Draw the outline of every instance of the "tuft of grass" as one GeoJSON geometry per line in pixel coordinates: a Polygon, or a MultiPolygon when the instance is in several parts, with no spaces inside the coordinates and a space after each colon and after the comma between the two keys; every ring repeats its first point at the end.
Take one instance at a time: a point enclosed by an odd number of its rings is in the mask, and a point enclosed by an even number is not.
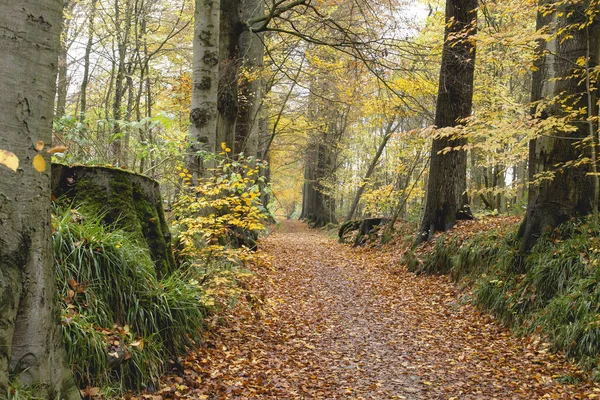
{"type": "Polygon", "coordinates": [[[157,277],[155,266],[148,250],[130,233],[104,225],[102,216],[88,217],[75,210],[56,208],[53,223],[53,243],[58,291],[62,309],[63,335],[70,363],[80,387],[101,387],[118,394],[129,388],[142,389],[156,383],[168,360],[200,342],[205,317],[211,310],[203,299],[204,291],[191,269],[177,271],[161,279],[157,277]]]}
{"type": "Polygon", "coordinates": [[[540,313],[536,316],[535,325],[541,327],[551,340],[555,350],[564,350],[567,356],[577,360],[585,367],[589,369],[598,367],[600,348],[600,313],[599,306],[600,296],[599,292],[600,288],[598,281],[590,279],[581,279],[573,285],[568,293],[554,297],[540,313]]]}
{"type": "Polygon", "coordinates": [[[447,239],[446,235],[440,235],[437,239],[433,248],[431,251],[424,253],[421,260],[411,251],[406,253],[404,259],[405,262],[409,271],[419,274],[445,274],[452,270],[454,261],[453,258],[460,246],[458,240],[453,238],[447,239]]]}
{"type": "Polygon", "coordinates": [[[404,254],[402,258],[402,264],[406,265],[408,271],[416,273],[421,269],[422,262],[421,261],[417,256],[415,252],[411,250],[407,250],[404,254]]]}
{"type": "Polygon", "coordinates": [[[35,386],[28,386],[24,385],[17,380],[13,376],[9,376],[9,384],[6,393],[0,393],[0,398],[8,400],[45,400],[37,394],[35,394],[40,392],[35,386]]]}
{"type": "Polygon", "coordinates": [[[453,280],[458,281],[467,278],[480,275],[487,272],[495,270],[506,270],[509,263],[511,263],[516,254],[516,248],[512,245],[515,243],[516,229],[503,236],[504,232],[493,230],[487,232],[479,233],[467,240],[459,247],[456,255],[453,259],[453,265],[450,272],[453,280]]]}

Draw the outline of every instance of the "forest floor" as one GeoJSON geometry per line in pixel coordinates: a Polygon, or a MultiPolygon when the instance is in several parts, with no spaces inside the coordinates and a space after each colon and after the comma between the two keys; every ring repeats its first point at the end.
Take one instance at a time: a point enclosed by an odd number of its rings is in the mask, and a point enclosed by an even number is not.
{"type": "Polygon", "coordinates": [[[537,338],[517,338],[491,318],[460,300],[465,296],[444,276],[416,276],[401,266],[398,252],[362,248],[354,249],[316,231],[310,231],[301,222],[285,222],[276,232],[261,242],[260,256],[263,261],[249,285],[261,307],[239,306],[214,321],[203,346],[185,360],[183,374],[170,376],[162,388],[150,398],[215,399],[534,399],[542,398],[565,399],[600,398],[600,388],[589,381],[577,367],[549,351],[549,345],[537,338]],[[578,381],[576,385],[563,383],[578,381]]]}

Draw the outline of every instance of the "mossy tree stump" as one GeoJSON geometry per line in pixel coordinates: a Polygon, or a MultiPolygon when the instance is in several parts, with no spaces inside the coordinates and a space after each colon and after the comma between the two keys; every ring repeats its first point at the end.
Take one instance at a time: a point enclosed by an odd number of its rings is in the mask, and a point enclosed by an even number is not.
{"type": "Polygon", "coordinates": [[[70,200],[73,207],[78,207],[83,213],[91,215],[102,215],[105,223],[132,233],[143,243],[147,245],[155,264],[158,277],[166,276],[174,270],[176,265],[171,247],[171,241],[170,232],[165,218],[162,199],[158,182],[148,177],[140,175],[124,170],[107,167],[77,166],[70,166],[59,164],[52,164],[52,193],[57,198],[65,198],[70,200]]]}

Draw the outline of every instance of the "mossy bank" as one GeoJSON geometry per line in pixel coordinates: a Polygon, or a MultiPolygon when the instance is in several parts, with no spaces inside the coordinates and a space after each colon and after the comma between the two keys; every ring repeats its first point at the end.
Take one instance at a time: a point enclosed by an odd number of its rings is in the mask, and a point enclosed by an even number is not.
{"type": "Polygon", "coordinates": [[[567,357],[575,360],[594,373],[596,379],[600,375],[600,225],[590,217],[571,220],[550,231],[546,231],[526,256],[519,255],[518,223],[513,220],[498,224],[482,222],[483,229],[478,233],[453,232],[440,236],[434,244],[425,249],[407,252],[403,260],[409,269],[418,273],[448,273],[465,288],[465,297],[497,317],[499,321],[521,334],[540,333],[552,343],[554,350],[564,352],[567,357]]]}

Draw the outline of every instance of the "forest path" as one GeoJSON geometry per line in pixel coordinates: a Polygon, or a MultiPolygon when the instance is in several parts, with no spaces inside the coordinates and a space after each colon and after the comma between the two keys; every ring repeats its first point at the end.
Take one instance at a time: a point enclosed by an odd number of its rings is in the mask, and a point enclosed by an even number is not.
{"type": "Polygon", "coordinates": [[[500,327],[488,316],[480,314],[472,306],[459,304],[460,294],[446,277],[416,276],[399,266],[398,254],[367,249],[356,249],[343,245],[317,231],[310,231],[300,222],[287,221],[277,232],[260,242],[261,254],[271,266],[257,270],[252,286],[265,302],[262,312],[234,311],[226,323],[216,326],[201,349],[186,362],[185,385],[193,378],[196,389],[190,392],[189,398],[208,399],[251,398],[264,399],[482,399],[593,398],[600,390],[588,383],[576,386],[558,384],[560,377],[579,378],[578,369],[549,352],[547,346],[535,340],[514,338],[506,329],[500,327]]]}

